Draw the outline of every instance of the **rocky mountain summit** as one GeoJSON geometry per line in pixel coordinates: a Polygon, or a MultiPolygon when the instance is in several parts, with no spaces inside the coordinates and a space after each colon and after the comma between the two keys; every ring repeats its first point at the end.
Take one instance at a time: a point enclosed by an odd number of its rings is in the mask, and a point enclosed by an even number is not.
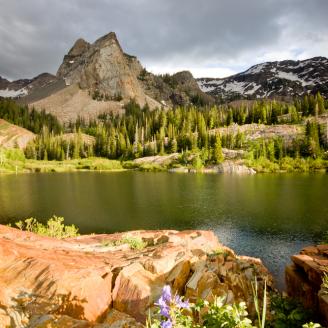
{"type": "Polygon", "coordinates": [[[202,91],[225,100],[242,99],[256,99],[260,98],[282,99],[287,100],[297,96],[302,96],[309,93],[315,94],[319,91],[323,96],[328,97],[328,59],[324,57],[315,57],[310,59],[299,61],[289,60],[263,63],[253,66],[244,72],[225,78],[205,78],[197,79],[199,85],[202,91]]]}
{"type": "Polygon", "coordinates": [[[109,111],[120,112],[125,103],[133,99],[142,106],[147,104],[150,109],[176,105],[185,105],[198,103],[205,104],[214,102],[212,97],[202,92],[190,72],[181,72],[174,75],[158,76],[146,71],[136,57],[124,53],[114,31],[96,40],[93,44],[79,38],[66,55],[55,76],[45,73],[33,79],[19,80],[11,82],[0,77],[0,97],[11,97],[18,98],[18,101],[29,104],[39,109],[43,109],[55,115],[64,122],[76,119],[78,116],[86,118],[95,118],[98,114],[109,111]]]}
{"type": "Polygon", "coordinates": [[[96,92],[111,99],[120,96],[124,99],[130,98],[134,98],[140,103],[145,104],[146,98],[141,86],[138,81],[137,77],[142,69],[142,67],[136,57],[126,55],[123,51],[117,39],[116,35],[112,32],[102,37],[92,44],[90,44],[82,39],[77,40],[75,44],[64,58],[64,60],[57,73],[57,78],[63,78],[67,85],[78,84],[81,88],[96,92]]]}

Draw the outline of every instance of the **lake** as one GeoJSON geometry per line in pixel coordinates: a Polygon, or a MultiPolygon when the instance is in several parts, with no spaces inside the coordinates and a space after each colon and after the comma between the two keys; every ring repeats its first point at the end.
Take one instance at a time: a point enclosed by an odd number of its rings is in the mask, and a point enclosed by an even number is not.
{"type": "Polygon", "coordinates": [[[290,261],[289,256],[298,252],[304,246],[319,242],[328,228],[328,174],[287,174],[243,176],[204,174],[148,173],[128,171],[111,173],[90,172],[6,175],[0,175],[0,222],[5,224],[32,216],[41,219],[47,219],[53,215],[64,216],[66,224],[74,224],[79,227],[81,233],[110,233],[118,231],[141,229],[212,229],[222,242],[233,249],[239,254],[260,257],[276,278],[278,287],[284,288],[284,267],[290,261]]]}

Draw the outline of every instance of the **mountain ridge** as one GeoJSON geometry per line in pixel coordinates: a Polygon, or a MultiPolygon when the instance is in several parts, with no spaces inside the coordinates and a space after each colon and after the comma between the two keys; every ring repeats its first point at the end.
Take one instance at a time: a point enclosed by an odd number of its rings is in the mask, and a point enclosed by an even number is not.
{"type": "Polygon", "coordinates": [[[85,119],[96,119],[99,114],[111,112],[118,113],[124,112],[124,105],[133,99],[142,107],[147,105],[149,109],[179,106],[197,105],[201,106],[236,100],[274,99],[278,100],[289,101],[296,97],[310,93],[314,94],[318,92],[328,99],[328,59],[324,57],[316,57],[300,61],[287,60],[261,63],[253,66],[243,72],[224,78],[201,78],[195,79],[189,71],[184,71],[173,74],[156,75],[149,72],[142,65],[136,56],[125,54],[114,32],[111,32],[90,43],[81,38],[76,41],[64,56],[56,74],[43,73],[31,79],[20,79],[12,82],[0,76],[0,97],[13,97],[19,102],[56,115],[58,119],[65,123],[76,120],[79,116],[85,119]]]}
{"type": "Polygon", "coordinates": [[[294,97],[303,96],[310,93],[314,94],[320,92],[324,97],[328,98],[328,58],[319,56],[299,61],[290,60],[266,62],[254,65],[242,72],[223,78],[198,78],[197,81],[202,91],[208,94],[219,98],[223,100],[248,99],[261,99],[265,98],[274,99],[282,99],[289,100],[294,97]]]}

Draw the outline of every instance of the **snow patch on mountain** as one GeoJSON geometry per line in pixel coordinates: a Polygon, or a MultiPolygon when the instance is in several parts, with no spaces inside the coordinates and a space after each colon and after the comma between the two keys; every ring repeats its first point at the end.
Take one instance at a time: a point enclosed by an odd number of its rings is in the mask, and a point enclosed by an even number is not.
{"type": "Polygon", "coordinates": [[[260,63],[262,64],[258,64],[253,66],[249,69],[242,73],[241,73],[242,75],[251,74],[256,74],[260,72],[266,67],[267,63],[260,63]]]}
{"type": "Polygon", "coordinates": [[[247,90],[248,89],[245,93],[247,95],[253,95],[257,90],[261,88],[261,85],[257,85],[257,84],[253,82],[251,83],[247,86],[247,90]]]}
{"type": "Polygon", "coordinates": [[[300,82],[302,85],[303,86],[309,85],[313,85],[313,83],[312,81],[308,82],[303,79],[302,79],[297,75],[295,73],[280,71],[278,71],[278,72],[275,76],[279,78],[287,79],[287,80],[300,82]]]}
{"type": "Polygon", "coordinates": [[[24,88],[17,90],[9,90],[8,88],[4,90],[0,90],[0,97],[9,98],[13,98],[25,96],[28,94],[28,91],[24,88]]]}
{"type": "Polygon", "coordinates": [[[202,79],[197,81],[199,88],[200,86],[201,91],[206,92],[206,93],[214,91],[217,88],[224,83],[224,80],[219,80],[221,79],[216,80],[202,79]]]}

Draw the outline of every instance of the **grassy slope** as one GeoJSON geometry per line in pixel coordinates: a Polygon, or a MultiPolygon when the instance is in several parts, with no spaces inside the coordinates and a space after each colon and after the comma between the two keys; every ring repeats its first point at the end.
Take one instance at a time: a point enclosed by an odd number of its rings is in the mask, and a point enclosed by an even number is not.
{"type": "Polygon", "coordinates": [[[35,137],[35,134],[26,129],[23,128],[12,124],[2,119],[0,119],[0,147],[8,148],[12,148],[16,146],[17,144],[19,148],[25,148],[27,143],[35,137]]]}

